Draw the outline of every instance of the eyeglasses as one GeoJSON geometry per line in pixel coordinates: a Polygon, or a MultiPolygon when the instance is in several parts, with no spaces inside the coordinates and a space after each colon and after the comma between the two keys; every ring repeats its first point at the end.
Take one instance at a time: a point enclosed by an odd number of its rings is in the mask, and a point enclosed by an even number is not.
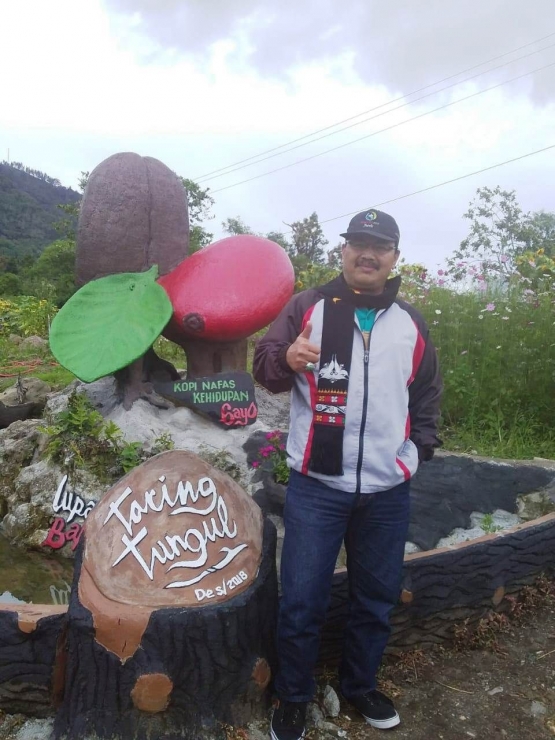
{"type": "Polygon", "coordinates": [[[369,249],[375,253],[384,256],[393,251],[396,251],[397,248],[395,244],[391,242],[363,241],[353,241],[347,240],[346,243],[349,247],[358,252],[362,252],[369,249]]]}

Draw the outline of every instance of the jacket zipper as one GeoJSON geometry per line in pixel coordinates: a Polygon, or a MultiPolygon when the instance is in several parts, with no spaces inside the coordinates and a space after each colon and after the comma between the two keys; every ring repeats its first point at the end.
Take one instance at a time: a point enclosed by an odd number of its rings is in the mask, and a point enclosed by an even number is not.
{"type": "Polygon", "coordinates": [[[363,407],[360,430],[359,431],[359,451],[356,474],[356,501],[357,503],[361,492],[361,473],[363,461],[364,445],[364,432],[366,423],[368,400],[368,377],[369,355],[372,331],[369,333],[368,346],[365,350],[364,355],[364,388],[363,407]]]}
{"type": "Polygon", "coordinates": [[[356,473],[356,494],[354,506],[356,507],[361,494],[361,475],[363,462],[364,446],[364,433],[366,424],[368,401],[368,388],[369,356],[371,341],[373,330],[377,321],[385,312],[384,310],[376,316],[372,329],[369,333],[368,341],[368,345],[365,349],[364,354],[364,386],[363,407],[360,430],[359,431],[359,450],[356,473]]]}

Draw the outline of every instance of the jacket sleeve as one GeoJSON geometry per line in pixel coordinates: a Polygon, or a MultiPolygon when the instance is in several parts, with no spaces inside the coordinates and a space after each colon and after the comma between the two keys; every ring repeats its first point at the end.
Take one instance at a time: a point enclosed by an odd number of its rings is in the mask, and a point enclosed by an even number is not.
{"type": "Polygon", "coordinates": [[[288,348],[297,338],[302,330],[304,316],[309,307],[316,302],[318,294],[316,290],[308,290],[293,296],[272,324],[266,334],[257,342],[253,362],[253,374],[256,381],[273,393],[285,392],[291,390],[295,377],[295,372],[290,368],[285,359],[288,348]]]}
{"type": "Polygon", "coordinates": [[[437,437],[440,412],[440,404],[443,387],[436,350],[425,326],[425,345],[422,359],[413,382],[409,387],[409,410],[411,425],[410,439],[414,442],[418,450],[419,460],[424,461],[430,460],[434,454],[434,449],[442,445],[442,441],[437,437]]]}

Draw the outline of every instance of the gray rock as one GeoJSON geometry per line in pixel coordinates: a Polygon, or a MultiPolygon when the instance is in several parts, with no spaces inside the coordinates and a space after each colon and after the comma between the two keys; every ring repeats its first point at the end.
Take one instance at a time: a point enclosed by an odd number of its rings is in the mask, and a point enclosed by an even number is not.
{"type": "Polygon", "coordinates": [[[327,717],[338,717],[340,713],[340,703],[337,694],[331,686],[327,685],[324,689],[322,702],[327,717]]]}
{"type": "Polygon", "coordinates": [[[413,542],[406,542],[405,547],[405,555],[412,554],[416,553],[421,551],[421,548],[413,542]]]}
{"type": "Polygon", "coordinates": [[[33,719],[31,720],[27,720],[14,737],[14,740],[44,740],[50,736],[53,729],[54,719],[33,719]]]}
{"type": "Polygon", "coordinates": [[[472,512],[470,515],[470,522],[471,526],[467,529],[457,528],[445,538],[441,538],[437,544],[438,548],[445,547],[449,547],[484,536],[486,534],[497,532],[518,525],[521,521],[518,515],[506,511],[496,510],[491,515],[491,522],[484,524],[484,519],[486,515],[480,512],[472,512]]]}
{"type": "MultiPolygon", "coordinates": [[[[46,403],[47,397],[51,390],[51,386],[38,378],[30,377],[21,380],[23,398],[22,403],[34,403],[37,411],[42,411],[46,403]]],[[[14,406],[19,404],[19,392],[16,384],[10,387],[0,394],[0,401],[7,406],[14,406]]]]}
{"type": "Polygon", "coordinates": [[[0,467],[4,476],[8,467],[17,467],[18,469],[30,463],[40,442],[40,433],[38,429],[42,423],[38,420],[15,421],[9,428],[0,431],[0,467]]]}
{"type": "Polygon", "coordinates": [[[0,603],[5,604],[5,603],[16,604],[23,604],[28,603],[23,600],[21,600],[14,596],[8,591],[4,591],[0,596],[0,603]]]}
{"type": "Polygon", "coordinates": [[[24,338],[20,343],[20,347],[24,349],[46,349],[48,346],[48,341],[38,336],[35,335],[24,338]]]}
{"type": "MultiPolygon", "coordinates": [[[[28,547],[38,547],[44,541],[54,514],[67,518],[68,513],[61,511],[55,513],[53,509],[53,501],[63,476],[62,470],[57,466],[45,460],[41,460],[26,467],[22,468],[15,480],[12,488],[6,497],[7,512],[2,524],[4,534],[12,541],[28,547]]],[[[76,492],[86,502],[91,500],[98,501],[108,487],[98,482],[90,473],[80,471],[78,476],[68,484],[68,490],[76,492]]],[[[62,553],[71,557],[72,551],[68,548],[64,548],[62,553]]]]}
{"type": "Polygon", "coordinates": [[[489,691],[488,692],[489,696],[495,696],[495,695],[503,692],[504,691],[503,687],[497,687],[489,691]]]}
{"type": "Polygon", "coordinates": [[[532,701],[530,708],[530,713],[533,717],[538,718],[543,717],[547,713],[547,709],[545,705],[541,702],[537,701],[532,701]]]}
{"type": "Polygon", "coordinates": [[[320,708],[316,702],[310,702],[307,708],[307,713],[306,717],[307,725],[310,726],[320,727],[321,723],[325,722],[325,716],[320,708]]]}
{"type": "Polygon", "coordinates": [[[555,511],[555,485],[539,491],[520,496],[517,501],[519,517],[524,521],[529,521],[549,514],[555,511]]]}

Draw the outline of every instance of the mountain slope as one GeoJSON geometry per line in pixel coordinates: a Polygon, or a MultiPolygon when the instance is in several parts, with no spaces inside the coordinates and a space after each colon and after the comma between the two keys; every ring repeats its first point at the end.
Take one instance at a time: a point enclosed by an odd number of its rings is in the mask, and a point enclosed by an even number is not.
{"type": "Polygon", "coordinates": [[[21,258],[28,254],[35,256],[40,253],[45,246],[56,239],[58,235],[52,225],[65,216],[57,205],[74,203],[80,199],[79,193],[1,162],[0,167],[0,256],[21,258]]]}

